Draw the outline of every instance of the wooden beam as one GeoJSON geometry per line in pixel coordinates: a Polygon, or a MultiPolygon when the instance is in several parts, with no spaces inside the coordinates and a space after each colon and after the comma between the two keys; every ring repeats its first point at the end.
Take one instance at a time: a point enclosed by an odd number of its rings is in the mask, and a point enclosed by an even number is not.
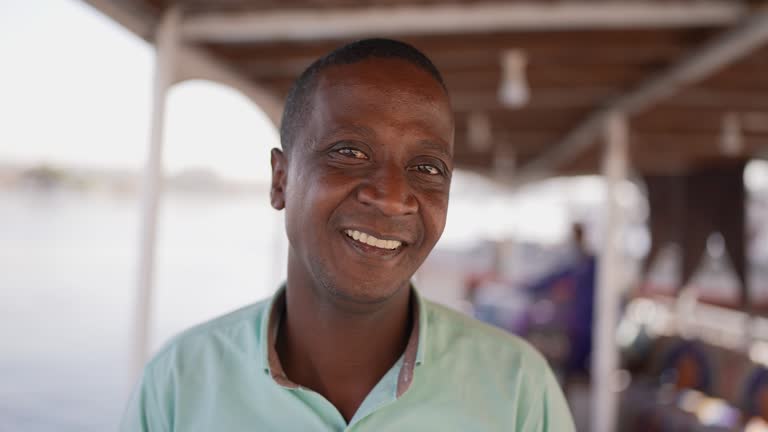
{"type": "MultiPolygon", "coordinates": [[[[282,100],[265,89],[261,88],[253,83],[238,71],[213,57],[203,48],[191,46],[179,40],[175,70],[174,83],[191,79],[206,79],[228,85],[238,90],[260,107],[275,125],[279,125],[280,118],[282,113],[282,100]]],[[[136,5],[129,7],[127,2],[117,2],[106,0],[83,0],[83,1],[146,41],[154,44],[159,21],[151,10],[145,9],[138,9],[136,5]]]]}
{"type": "MultiPolygon", "coordinates": [[[[489,152],[495,147],[510,146],[517,152],[523,154],[535,154],[539,152],[542,147],[551,142],[557,135],[546,131],[538,132],[508,132],[494,132],[492,136],[493,145],[490,147],[489,152]]],[[[456,130],[456,151],[463,151],[466,147],[468,152],[472,152],[467,139],[467,128],[457,129],[456,130]]]]}
{"type": "Polygon", "coordinates": [[[276,127],[279,127],[283,108],[283,99],[273,92],[244,77],[240,72],[210,55],[204,49],[186,44],[181,47],[179,55],[179,64],[178,81],[197,79],[209,80],[227,85],[239,91],[248,98],[263,111],[276,127]]]}
{"type": "MultiPolygon", "coordinates": [[[[723,107],[686,107],[682,108],[674,107],[665,104],[640,114],[634,118],[632,123],[633,131],[638,134],[653,133],[694,134],[702,135],[717,139],[722,131],[724,116],[730,111],[723,107]]],[[[742,131],[747,132],[743,127],[742,131]]]]}
{"type": "MultiPolygon", "coordinates": [[[[539,87],[550,88],[577,89],[587,87],[610,87],[617,88],[622,90],[639,81],[653,70],[657,70],[659,66],[615,65],[572,66],[565,67],[532,65],[526,69],[526,82],[534,90],[539,87]]],[[[502,71],[497,62],[496,64],[484,65],[475,68],[462,70],[442,69],[442,75],[450,94],[459,91],[475,91],[490,90],[497,91],[502,78],[502,71]]],[[[260,84],[280,91],[287,90],[294,82],[296,76],[285,76],[277,78],[268,78],[256,79],[260,84]]]]}
{"type": "MultiPolygon", "coordinates": [[[[660,159],[672,156],[687,156],[691,158],[702,157],[720,158],[727,159],[734,156],[723,152],[721,145],[721,138],[719,134],[696,133],[636,133],[632,134],[632,153],[648,153],[660,159]]],[[[743,148],[739,155],[744,157],[764,146],[768,146],[768,134],[761,135],[746,135],[742,136],[743,148]]]]}
{"type": "Polygon", "coordinates": [[[719,70],[723,67],[745,56],[768,41],[768,7],[763,7],[758,9],[739,25],[723,33],[661,73],[649,79],[635,89],[594,112],[540,157],[519,169],[519,175],[525,178],[537,178],[545,176],[554,171],[562,164],[590,147],[608,119],[615,112],[622,112],[628,115],[634,115],[672,96],[683,87],[703,79],[719,70]]]}
{"type": "MultiPolygon", "coordinates": [[[[531,89],[530,99],[521,110],[537,110],[543,115],[551,115],[540,110],[552,110],[573,109],[586,110],[615,97],[621,94],[621,89],[606,87],[592,87],[570,88],[548,87],[544,88],[535,88],[531,89]]],[[[451,104],[456,112],[468,112],[480,110],[485,111],[490,111],[504,115],[511,110],[500,103],[498,96],[498,89],[494,88],[481,90],[450,90],[451,104]]]]}
{"type": "MultiPolygon", "coordinates": [[[[766,152],[768,155],[768,134],[758,135],[748,135],[743,137],[743,150],[735,155],[725,155],[721,147],[719,135],[686,133],[642,133],[632,131],[630,151],[633,170],[643,174],[681,174],[699,167],[726,165],[734,161],[766,152]]],[[[514,145],[517,151],[518,161],[523,166],[540,154],[543,141],[552,135],[543,131],[526,133],[494,133],[494,145],[514,145]]],[[[601,146],[595,145],[559,166],[553,175],[568,175],[599,174],[601,146]]],[[[457,138],[455,158],[457,164],[463,164],[462,160],[468,156],[475,160],[479,159],[478,155],[469,151],[457,131],[457,138]]],[[[524,178],[515,180],[516,184],[536,180],[531,178],[524,178]]],[[[493,166],[490,160],[486,166],[493,166]]]]}
{"type": "Polygon", "coordinates": [[[707,88],[697,85],[696,87],[688,88],[682,90],[672,97],[661,104],[660,107],[689,108],[707,109],[735,111],[768,111],[768,91],[761,92],[752,90],[727,90],[707,88]]]}
{"type": "MultiPolygon", "coordinates": [[[[494,110],[486,112],[492,123],[494,129],[501,128],[517,133],[533,131],[541,132],[541,131],[561,133],[576,124],[589,112],[589,108],[567,108],[560,107],[556,108],[537,109],[531,108],[520,110],[494,110]]],[[[466,117],[472,112],[456,112],[457,128],[461,128],[466,121],[466,117]]]]}
{"type": "Polygon", "coordinates": [[[82,0],[82,1],[113,20],[146,41],[151,42],[159,22],[158,18],[154,14],[147,10],[141,9],[137,9],[136,5],[130,7],[124,2],[119,2],[107,0],[82,0]]]}
{"type": "MultiPolygon", "coordinates": [[[[576,37],[571,37],[568,45],[561,44],[543,48],[524,44],[510,44],[506,47],[524,50],[529,63],[538,67],[593,67],[622,65],[643,67],[652,64],[663,64],[672,61],[687,51],[690,44],[676,43],[640,46],[629,42],[623,45],[601,46],[588,43],[590,47],[588,55],[574,53],[573,45],[582,45],[576,37]],[[632,51],[632,56],[626,57],[627,50],[632,51]]],[[[265,78],[296,77],[315,60],[326,52],[318,52],[317,56],[283,53],[277,57],[265,58],[268,54],[244,47],[239,50],[234,50],[217,45],[205,44],[218,54],[224,52],[228,58],[255,78],[265,78]]],[[[447,47],[443,50],[434,48],[430,49],[420,46],[440,71],[473,69],[483,67],[499,68],[500,62],[500,51],[504,47],[490,48],[485,46],[472,49],[452,50],[447,47]]]]}
{"type": "MultiPolygon", "coordinates": [[[[658,65],[645,66],[635,65],[570,65],[566,66],[530,64],[525,71],[527,84],[534,89],[538,87],[559,88],[604,87],[616,87],[623,88],[637,82],[654,70],[658,70],[658,65]]],[[[502,72],[498,61],[494,64],[476,68],[460,70],[443,69],[443,78],[450,91],[466,89],[478,90],[488,88],[497,89],[502,78],[502,72]]]]}
{"type": "MultiPolygon", "coordinates": [[[[647,116],[655,119],[670,113],[670,117],[660,120],[671,126],[684,129],[690,126],[701,128],[719,127],[721,121],[717,118],[715,123],[702,125],[702,118],[696,118],[697,114],[710,119],[730,110],[741,113],[768,112],[768,92],[719,90],[696,87],[682,90],[674,96],[647,112],[641,113],[637,119],[632,122],[633,127],[647,116]],[[682,124],[675,125],[675,117],[684,116],[682,124]],[[688,126],[687,122],[692,122],[697,124],[688,126]]],[[[531,88],[531,100],[521,109],[555,109],[553,110],[576,108],[584,109],[596,106],[614,100],[623,94],[621,89],[616,87],[590,87],[551,87],[531,88]]],[[[451,90],[451,102],[457,112],[480,110],[507,112],[510,110],[499,103],[496,89],[474,90],[451,90]]]]}
{"type": "MultiPolygon", "coordinates": [[[[644,175],[678,175],[709,167],[733,163],[735,159],[724,159],[720,156],[714,157],[693,157],[680,153],[668,155],[655,155],[648,153],[638,153],[630,152],[633,172],[644,175]]],[[[599,154],[590,151],[558,168],[556,175],[561,176],[593,175],[599,174],[600,160],[599,154]]],[[[457,165],[461,164],[457,160],[457,165]]]]}
{"type": "Polygon", "coordinates": [[[286,40],[348,39],[370,36],[464,33],[474,33],[507,30],[607,29],[652,28],[722,26],[733,24],[745,14],[747,8],[740,2],[727,2],[707,0],[692,2],[656,2],[636,1],[606,2],[597,6],[592,2],[533,2],[446,4],[359,8],[264,11],[233,13],[212,13],[190,16],[183,26],[183,34],[188,40],[230,42],[244,42],[286,40]]]}
{"type": "MultiPolygon", "coordinates": [[[[590,64],[595,62],[609,64],[629,64],[671,61],[688,51],[692,45],[707,40],[718,32],[714,28],[696,28],[683,29],[618,29],[614,30],[586,29],[575,31],[517,31],[474,33],[455,33],[434,35],[402,36],[397,37],[424,51],[440,68],[489,63],[497,64],[499,51],[511,48],[525,50],[531,63],[557,63],[590,64]]],[[[214,49],[217,56],[249,65],[253,62],[266,62],[269,67],[288,62],[299,63],[299,71],[319,57],[340,46],[345,41],[318,39],[309,41],[270,41],[245,43],[203,42],[204,47],[214,49]]]]}
{"type": "MultiPolygon", "coordinates": [[[[654,109],[639,115],[632,123],[633,130],[637,134],[667,134],[671,136],[677,136],[693,134],[704,135],[708,141],[719,137],[722,127],[724,110],[668,109],[654,109]]],[[[674,142],[672,139],[665,142],[674,142]]]]}
{"type": "Polygon", "coordinates": [[[703,87],[721,90],[738,91],[750,91],[755,90],[764,91],[768,91],[768,65],[757,65],[749,67],[733,65],[725,68],[702,81],[700,84],[703,87]]]}

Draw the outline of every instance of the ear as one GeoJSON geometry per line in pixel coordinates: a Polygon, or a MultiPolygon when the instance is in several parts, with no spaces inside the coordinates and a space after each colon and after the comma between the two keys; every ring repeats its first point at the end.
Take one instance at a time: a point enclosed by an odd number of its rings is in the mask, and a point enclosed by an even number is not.
{"type": "Polygon", "coordinates": [[[271,206],[277,210],[282,210],[285,206],[285,190],[286,182],[287,160],[284,153],[279,148],[273,148],[271,151],[271,160],[272,176],[270,192],[271,206]]]}

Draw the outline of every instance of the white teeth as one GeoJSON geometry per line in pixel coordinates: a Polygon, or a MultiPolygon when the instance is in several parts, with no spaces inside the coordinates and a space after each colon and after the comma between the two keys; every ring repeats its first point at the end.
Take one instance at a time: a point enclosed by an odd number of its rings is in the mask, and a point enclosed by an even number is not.
{"type": "Polygon", "coordinates": [[[345,234],[355,240],[359,241],[368,245],[384,249],[393,250],[401,246],[401,242],[396,240],[387,240],[379,239],[371,235],[354,230],[345,230],[345,234]]]}

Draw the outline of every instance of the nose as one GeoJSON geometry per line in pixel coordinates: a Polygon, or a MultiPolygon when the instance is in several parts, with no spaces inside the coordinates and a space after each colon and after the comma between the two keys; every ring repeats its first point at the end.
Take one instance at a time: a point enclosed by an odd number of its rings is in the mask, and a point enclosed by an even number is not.
{"type": "Polygon", "coordinates": [[[395,166],[391,166],[379,170],[358,188],[358,200],[365,205],[373,206],[383,214],[389,216],[400,216],[417,213],[418,208],[418,203],[416,198],[413,194],[404,169],[395,166]]]}

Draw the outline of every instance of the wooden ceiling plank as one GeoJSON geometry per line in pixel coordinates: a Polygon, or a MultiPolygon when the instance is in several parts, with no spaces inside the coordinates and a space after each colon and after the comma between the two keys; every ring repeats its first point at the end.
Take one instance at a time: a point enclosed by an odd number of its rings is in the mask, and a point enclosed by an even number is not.
{"type": "MultiPolygon", "coordinates": [[[[722,151],[720,134],[696,133],[660,133],[634,132],[631,139],[633,149],[639,153],[649,153],[662,158],[666,155],[688,155],[692,157],[703,156],[723,157],[727,155],[722,151]]],[[[759,148],[768,145],[768,135],[743,135],[743,151],[748,152],[759,148]]]]}
{"type": "MultiPolygon", "coordinates": [[[[555,110],[562,109],[577,109],[584,110],[592,107],[604,101],[622,94],[622,89],[617,87],[585,87],[580,88],[566,87],[541,87],[531,89],[531,98],[522,109],[532,109],[536,110],[549,109],[555,110]]],[[[460,112],[478,111],[497,112],[509,112],[510,108],[499,103],[498,88],[460,90],[450,89],[451,102],[455,111],[460,112]]]]}
{"type": "MultiPolygon", "coordinates": [[[[595,58],[604,63],[617,62],[623,64],[645,58],[649,61],[664,61],[672,59],[715,34],[711,28],[689,28],[685,29],[649,29],[591,30],[539,32],[493,32],[478,34],[466,34],[458,33],[412,37],[398,36],[398,38],[412,44],[426,53],[438,66],[442,66],[441,59],[447,59],[451,62],[443,66],[451,67],[457,64],[474,64],[480,62],[498,62],[498,51],[506,49],[520,49],[525,51],[532,63],[538,59],[545,62],[568,61],[579,63],[595,58]]],[[[344,41],[315,39],[311,41],[285,41],[230,43],[201,42],[205,47],[230,60],[241,62],[270,62],[266,65],[299,61],[307,65],[315,59],[340,46],[344,41]]]]}
{"type": "MultiPolygon", "coordinates": [[[[572,51],[579,51],[571,46],[561,46],[557,48],[560,53],[543,53],[522,48],[526,55],[530,66],[529,70],[533,73],[542,69],[545,74],[562,73],[564,69],[580,72],[592,69],[606,69],[615,73],[620,69],[645,69],[662,67],[688,48],[678,45],[672,49],[668,46],[644,47],[645,55],[626,56],[627,51],[638,52],[631,46],[608,48],[591,48],[588,55],[574,56],[572,51]]],[[[292,79],[296,77],[318,57],[300,56],[277,59],[268,59],[253,57],[224,57],[255,80],[292,79]]],[[[470,74],[482,69],[494,71],[495,76],[500,75],[500,50],[485,51],[474,54],[470,51],[458,52],[437,51],[428,54],[439,70],[449,74],[470,74]]],[[[212,47],[212,52],[220,55],[219,50],[212,47]]],[[[629,71],[628,74],[640,73],[629,71]]]]}
{"type": "Polygon", "coordinates": [[[768,6],[757,10],[740,24],[722,34],[674,64],[666,70],[644,82],[634,90],[595,111],[561,140],[547,150],[543,154],[520,169],[519,173],[522,178],[537,178],[555,170],[564,163],[590,148],[610,115],[615,112],[622,112],[628,115],[634,115],[670,97],[682,88],[705,78],[731,63],[749,54],[768,40],[768,6]]]}
{"type": "MultiPolygon", "coordinates": [[[[625,65],[587,67],[583,66],[565,68],[532,66],[526,72],[527,82],[533,93],[539,88],[555,88],[572,89],[578,92],[580,88],[610,87],[622,90],[646,76],[651,68],[625,65]]],[[[494,65],[462,71],[444,70],[442,75],[450,93],[461,91],[475,91],[494,90],[498,89],[502,76],[500,68],[494,65]]],[[[279,89],[289,89],[295,79],[292,75],[285,77],[253,79],[263,85],[279,89]]]]}
{"type": "Polygon", "coordinates": [[[633,1],[601,3],[597,8],[593,2],[536,2],[492,3],[488,2],[397,6],[373,6],[365,8],[310,9],[302,10],[277,10],[230,13],[209,13],[189,16],[184,22],[182,32],[186,40],[230,42],[289,40],[300,41],[323,39],[345,39],[371,36],[466,33],[506,30],[608,29],[653,28],[675,28],[730,25],[742,18],[748,9],[740,2],[727,2],[707,0],[692,2],[655,2],[637,0],[633,1]]]}
{"type": "MultiPolygon", "coordinates": [[[[534,131],[547,131],[556,133],[565,130],[580,119],[588,112],[588,108],[574,109],[575,108],[541,109],[537,109],[529,108],[521,110],[496,110],[486,112],[491,122],[493,128],[503,127],[503,129],[515,132],[534,131]]],[[[456,121],[457,127],[466,123],[466,118],[471,113],[465,112],[460,112],[456,114],[456,121]]]]}
{"type": "Polygon", "coordinates": [[[697,85],[696,87],[685,89],[661,104],[658,108],[698,108],[700,112],[704,110],[731,111],[768,111],[768,91],[740,90],[725,90],[701,87],[697,85]]]}

